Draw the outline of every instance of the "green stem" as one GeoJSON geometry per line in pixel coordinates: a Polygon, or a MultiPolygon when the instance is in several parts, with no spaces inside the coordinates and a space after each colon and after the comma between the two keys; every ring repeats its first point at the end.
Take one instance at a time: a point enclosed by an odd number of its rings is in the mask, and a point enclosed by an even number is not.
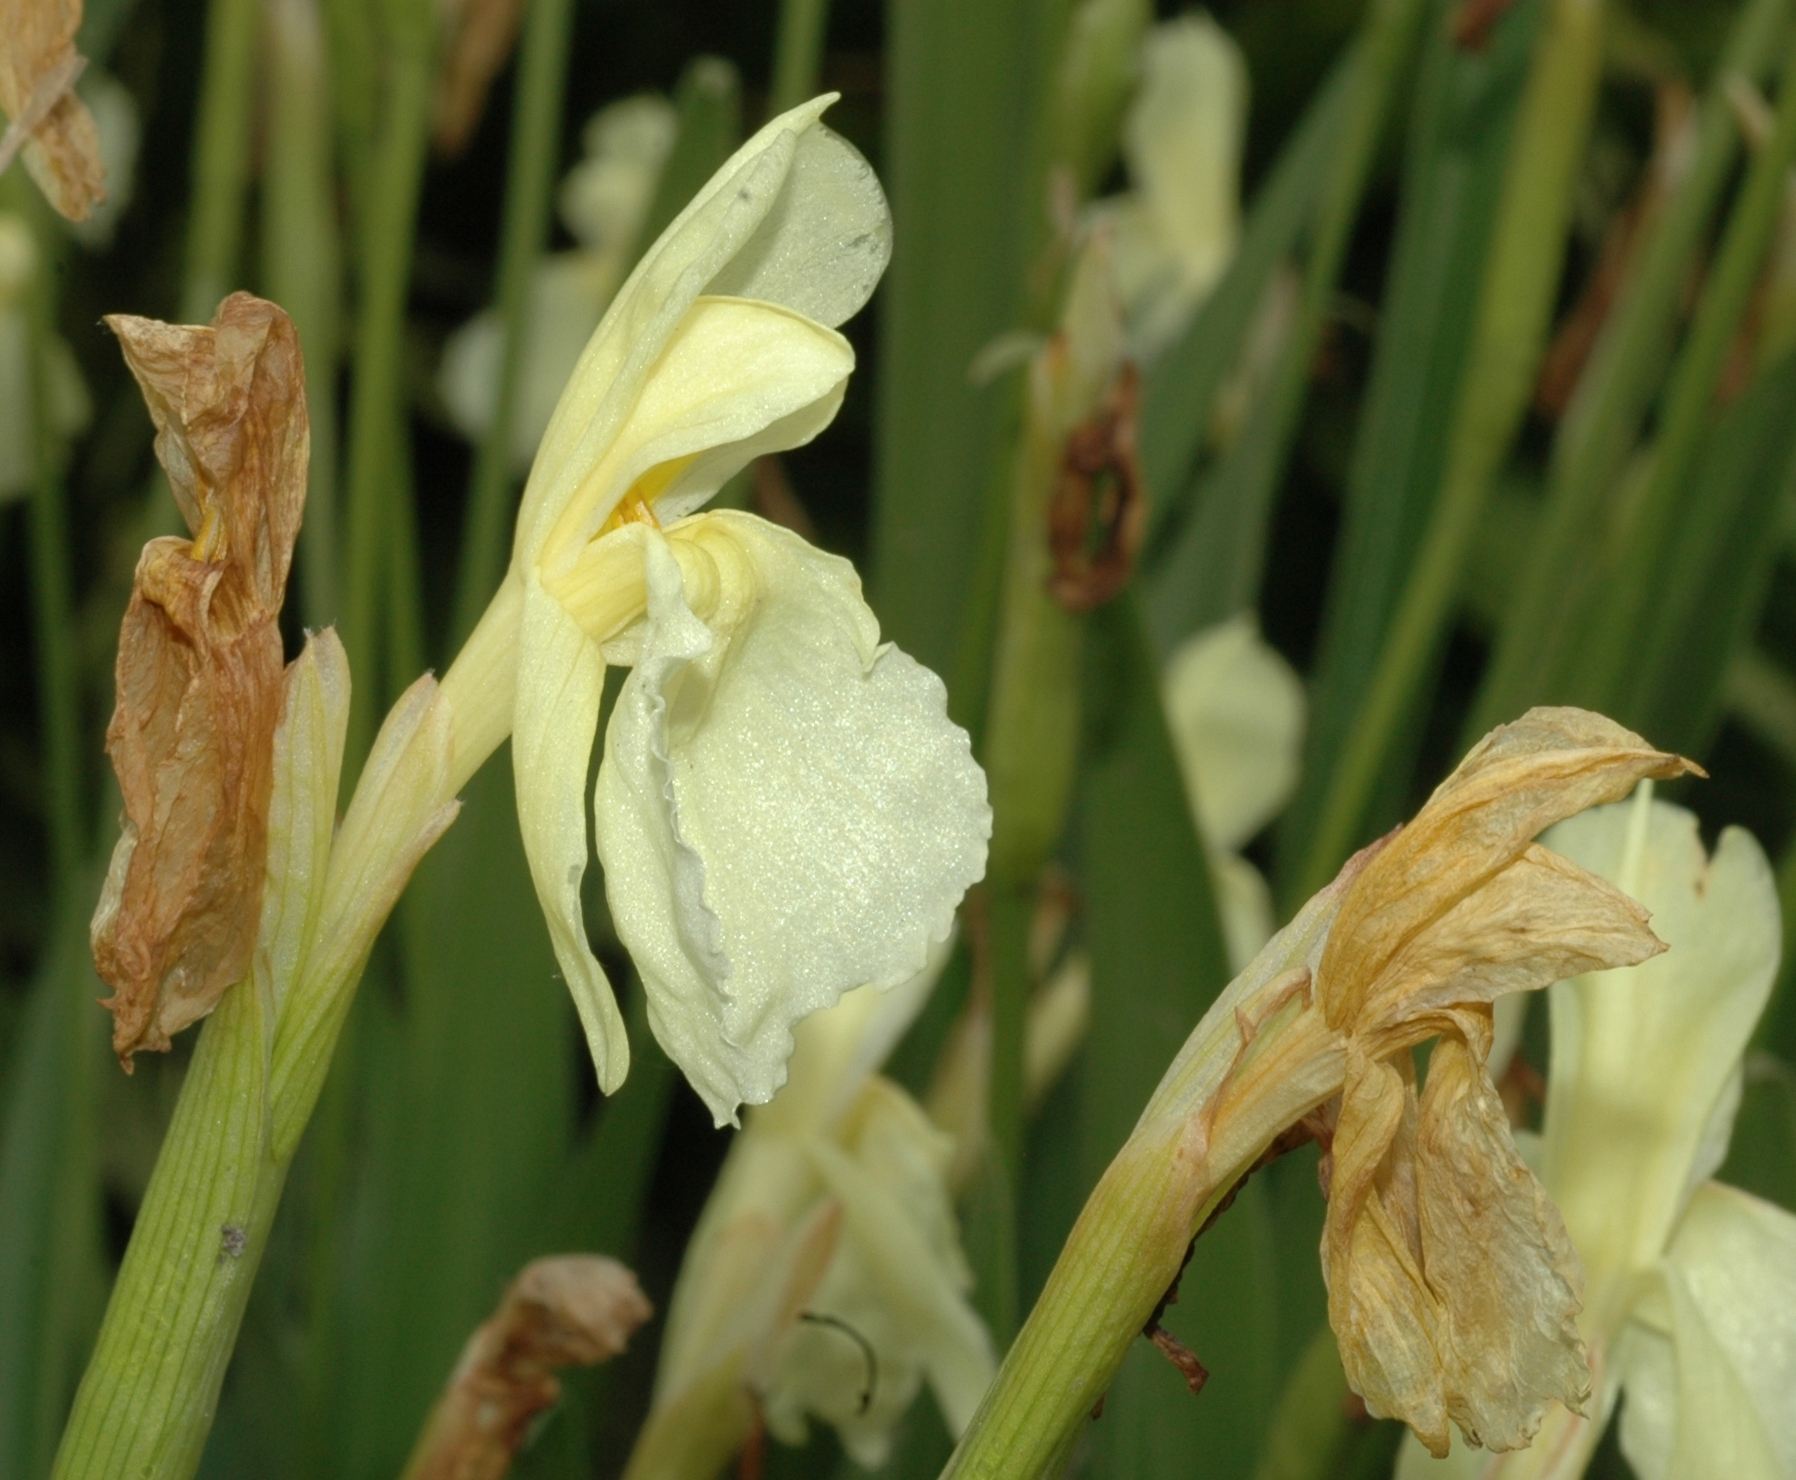
{"type": "Polygon", "coordinates": [[[109,1304],[108,1313],[57,1455],[52,1480],[85,1480],[130,1475],[136,1480],[183,1480],[197,1470],[225,1371],[284,1181],[287,1161],[273,1154],[269,1067],[272,1026],[260,984],[252,980],[230,990],[203,1029],[109,1304]]]}
{"type": "Polygon", "coordinates": [[[1629,280],[1583,375],[1552,449],[1543,526],[1465,730],[1466,744],[1533,703],[1550,699],[1584,623],[1567,619],[1568,603],[1588,582],[1599,523],[1665,367],[1697,254],[1717,201],[1732,171],[1739,144],[1737,116],[1727,90],[1733,78],[1763,79],[1772,60],[1789,0],[1753,0],[1737,21],[1700,111],[1691,162],[1655,217],[1629,280]]]}
{"type": "Polygon", "coordinates": [[[1325,885],[1352,846],[1391,744],[1435,653],[1458,591],[1461,571],[1495,474],[1524,412],[1553,306],[1578,168],[1582,160],[1602,58],[1600,0],[1556,0],[1540,34],[1510,149],[1503,196],[1480,293],[1479,310],[1441,489],[1370,684],[1329,783],[1294,895],[1301,900],[1325,885]]]}
{"type": "Polygon", "coordinates": [[[311,443],[306,511],[300,534],[301,605],[306,626],[315,629],[331,624],[338,615],[337,571],[339,556],[336,503],[338,439],[336,384],[341,332],[341,254],[332,175],[332,129],[317,0],[274,0],[268,11],[267,49],[269,80],[267,172],[262,199],[265,268],[269,294],[288,311],[296,324],[305,356],[311,443]]]}
{"type": "Polygon", "coordinates": [[[506,536],[512,500],[511,446],[534,274],[549,227],[551,193],[559,157],[560,130],[573,10],[571,0],[531,0],[520,49],[497,275],[497,303],[502,349],[492,419],[477,454],[466,519],[451,638],[457,648],[473,628],[499,580],[508,547],[506,536]]]}
{"type": "Polygon", "coordinates": [[[1786,178],[1796,154],[1796,50],[1785,62],[1775,130],[1753,159],[1667,390],[1660,430],[1654,442],[1652,472],[1609,593],[1598,610],[1595,628],[1581,645],[1579,694],[1596,706],[1630,711],[1639,701],[1638,676],[1654,672],[1659,653],[1651,641],[1639,652],[1641,629],[1649,623],[1649,609],[1674,560],[1683,507],[1696,489],[1694,473],[1710,423],[1716,391],[1785,202],[1786,178]]]}
{"type": "Polygon", "coordinates": [[[194,187],[182,312],[184,322],[208,322],[221,298],[231,289],[239,266],[245,192],[248,181],[254,77],[261,8],[257,0],[212,0],[208,15],[205,58],[193,163],[194,187]]]}
{"type": "Polygon", "coordinates": [[[1042,1292],[948,1465],[942,1480],[1033,1480],[1057,1474],[1136,1337],[1175,1284],[1192,1240],[1206,1217],[1282,1129],[1302,1116],[1324,1086],[1340,1084],[1323,1065],[1338,1054],[1313,1008],[1285,1016],[1256,1042],[1257,1053],[1273,1056],[1280,1069],[1235,1080],[1230,1067],[1241,1044],[1237,1008],[1252,1015],[1266,982],[1224,995],[1205,1016],[1155,1092],[1136,1129],[1086,1202],[1042,1292]]]}
{"type": "Polygon", "coordinates": [[[355,354],[347,483],[348,589],[344,597],[343,639],[356,680],[347,754],[353,767],[366,752],[372,734],[380,651],[376,630],[381,581],[388,574],[386,548],[390,522],[385,506],[394,496],[394,465],[404,452],[395,443],[394,429],[402,426],[404,324],[419,200],[428,139],[435,42],[432,8],[419,0],[389,0],[388,86],[382,126],[358,219],[361,231],[360,322],[355,354]]]}
{"type": "Polygon", "coordinates": [[[769,112],[775,117],[817,93],[828,20],[829,0],[781,0],[777,27],[773,76],[769,112]]]}

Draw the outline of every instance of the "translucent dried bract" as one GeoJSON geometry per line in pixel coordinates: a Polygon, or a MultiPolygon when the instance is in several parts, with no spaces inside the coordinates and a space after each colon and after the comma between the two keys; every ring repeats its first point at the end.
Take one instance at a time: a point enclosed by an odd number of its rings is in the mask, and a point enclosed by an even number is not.
{"type": "Polygon", "coordinates": [[[1402,1417],[1436,1455],[1447,1452],[1449,1418],[1475,1443],[1501,1450],[1527,1445],[1553,1398],[1577,1410],[1589,1394],[1589,1376],[1577,1322],[1583,1276],[1558,1213],[1515,1150],[1500,1101],[1486,1071],[1493,999],[1585,972],[1638,963],[1662,951],[1643,910],[1621,891],[1530,841],[1544,827],[1590,805],[1616,799],[1645,776],[1672,777],[1696,769],[1598,715],[1544,708],[1492,733],[1437,790],[1415,820],[1370,853],[1348,890],[1316,971],[1316,996],[1329,1024],[1347,1037],[1347,1068],[1334,1138],[1331,1199],[1322,1247],[1332,1320],[1349,1378],[1375,1414],[1402,1417]],[[1438,1036],[1420,1095],[1409,1049],[1438,1036]]]}
{"type": "Polygon", "coordinates": [[[176,326],[128,316],[109,317],[157,426],[156,450],[194,539],[158,538],[145,546],[119,639],[116,706],[107,741],[124,798],[122,830],[91,930],[96,969],[113,990],[114,1048],[128,1070],[135,1050],[167,1050],[171,1035],[209,1012],[227,988],[246,975],[256,937],[264,876],[273,738],[281,710],[283,655],[277,619],[302,510],[306,483],[308,427],[299,341],[289,317],[274,305],[241,293],[226,299],[210,327],[176,326]]]}

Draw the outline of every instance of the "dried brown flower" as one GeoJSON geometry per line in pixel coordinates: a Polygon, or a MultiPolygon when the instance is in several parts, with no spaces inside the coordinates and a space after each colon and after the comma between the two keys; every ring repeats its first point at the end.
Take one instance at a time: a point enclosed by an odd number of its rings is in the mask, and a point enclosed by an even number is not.
{"type": "Polygon", "coordinates": [[[593,1255],[562,1255],[538,1259],[526,1267],[510,1287],[496,1312],[471,1337],[405,1471],[405,1480],[497,1480],[505,1474],[532,1418],[557,1400],[561,1389],[555,1369],[603,1362],[623,1351],[629,1337],[653,1312],[630,1271],[615,1260],[593,1255]]]}
{"type": "Polygon", "coordinates": [[[294,324],[278,306],[239,292],[226,299],[209,327],[179,326],[123,315],[108,317],[157,425],[156,451],[193,538],[161,537],[145,545],[121,631],[116,673],[117,698],[107,742],[124,798],[122,829],[91,929],[96,969],[115,994],[103,1003],[114,1015],[113,1047],[128,1071],[138,1049],[167,1050],[171,1035],[211,1011],[225,990],[247,974],[257,933],[264,878],[273,737],[281,711],[283,655],[277,620],[303,507],[307,473],[308,427],[301,356],[294,324]]]}
{"type": "Polygon", "coordinates": [[[84,220],[106,195],[95,120],[72,89],[86,63],[73,45],[82,20],[82,0],[0,0],[0,105],[11,122],[0,139],[0,172],[21,149],[26,167],[54,208],[68,220],[84,220]]]}
{"type": "Polygon", "coordinates": [[[1625,794],[1643,777],[1672,777],[1697,770],[1600,716],[1573,709],[1540,709],[1486,737],[1408,825],[1369,851],[1347,889],[1316,972],[1315,993],[1330,1027],[1346,1035],[1346,1073],[1332,1145],[1332,1183],[1322,1251],[1333,1325],[1350,1381],[1375,1415],[1402,1417],[1437,1456],[1447,1453],[1449,1418],[1475,1443],[1502,1451],[1527,1445],[1552,1398],[1577,1411],[1589,1394],[1589,1376],[1576,1321],[1583,1277],[1558,1213],[1516,1152],[1501,1099],[1485,1068],[1494,998],[1586,972],[1637,963],[1662,951],[1642,908],[1617,889],[1529,840],[1555,820],[1625,794]],[[1419,1096],[1410,1048],[1438,1036],[1419,1096]]]}

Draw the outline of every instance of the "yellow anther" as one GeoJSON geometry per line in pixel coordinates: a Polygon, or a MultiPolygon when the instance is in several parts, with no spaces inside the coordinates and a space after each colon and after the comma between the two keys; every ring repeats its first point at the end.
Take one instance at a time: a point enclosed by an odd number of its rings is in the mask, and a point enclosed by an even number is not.
{"type": "Polygon", "coordinates": [[[222,520],[219,503],[209,500],[204,507],[202,522],[191,543],[191,557],[197,561],[216,563],[224,559],[228,551],[227,532],[222,520]]]}

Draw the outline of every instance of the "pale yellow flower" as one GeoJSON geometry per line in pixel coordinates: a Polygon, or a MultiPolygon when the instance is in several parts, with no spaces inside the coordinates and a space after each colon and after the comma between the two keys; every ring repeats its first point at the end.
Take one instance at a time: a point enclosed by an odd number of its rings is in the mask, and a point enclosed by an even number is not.
{"type": "Polygon", "coordinates": [[[629,1064],[622,1018],[584,932],[579,889],[590,852],[583,796],[607,662],[633,665],[605,739],[592,820],[613,918],[643,977],[652,1029],[720,1121],[731,1121],[740,1102],[765,1103],[782,1081],[794,1023],[857,985],[889,986],[911,977],[949,931],[962,892],[982,874],[991,817],[966,735],[947,720],[941,681],[879,638],[851,565],[752,515],[693,512],[753,456],[806,443],[833,419],[854,362],[850,346],[833,328],[867,301],[890,253],[890,221],[880,186],[864,159],[818,122],[828,96],[774,119],[728,162],[643,257],[586,348],[546,431],[524,495],[506,582],[443,684],[457,724],[457,776],[467,776],[509,732],[523,841],[562,970],[579,1010],[603,1088],[616,1088],[629,1064]]]}
{"type": "Polygon", "coordinates": [[[710,1475],[744,1439],[757,1409],[776,1438],[801,1445],[811,1417],[833,1425],[851,1456],[868,1467],[884,1461],[896,1426],[926,1381],[952,1431],[965,1427],[996,1366],[990,1337],[966,1298],[972,1282],[959,1242],[947,1178],[953,1145],[905,1092],[875,1072],[928,996],[946,953],[940,950],[924,972],[884,994],[863,987],[800,1025],[789,1080],[769,1104],[750,1111],[688,1248],[672,1301],[650,1417],[629,1468],[632,1478],[710,1475]]]}

